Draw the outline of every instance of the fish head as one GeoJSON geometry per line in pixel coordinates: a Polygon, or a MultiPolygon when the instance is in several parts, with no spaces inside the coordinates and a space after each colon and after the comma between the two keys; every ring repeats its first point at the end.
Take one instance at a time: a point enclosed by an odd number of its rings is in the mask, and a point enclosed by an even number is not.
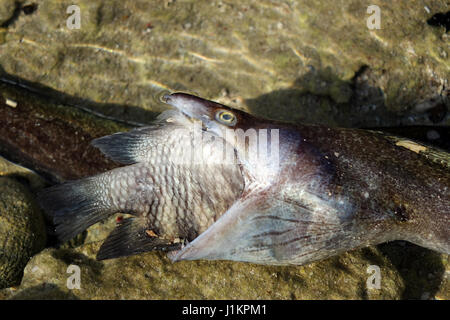
{"type": "Polygon", "coordinates": [[[174,107],[185,116],[194,121],[201,121],[203,129],[220,138],[227,142],[235,151],[239,162],[244,165],[249,176],[254,176],[260,174],[266,175],[269,171],[273,175],[277,168],[278,162],[278,131],[278,123],[274,121],[259,118],[247,113],[216,102],[210,101],[199,97],[184,93],[173,93],[164,95],[163,100],[168,104],[174,107]],[[261,152],[269,150],[277,150],[273,153],[267,152],[261,152]]]}
{"type": "Polygon", "coordinates": [[[163,98],[164,102],[172,106],[189,118],[193,120],[197,120],[201,121],[205,129],[221,137],[225,137],[226,130],[233,129],[246,129],[255,124],[258,120],[254,117],[242,111],[234,109],[222,104],[204,99],[199,97],[184,93],[173,93],[164,95],[163,98]]]}

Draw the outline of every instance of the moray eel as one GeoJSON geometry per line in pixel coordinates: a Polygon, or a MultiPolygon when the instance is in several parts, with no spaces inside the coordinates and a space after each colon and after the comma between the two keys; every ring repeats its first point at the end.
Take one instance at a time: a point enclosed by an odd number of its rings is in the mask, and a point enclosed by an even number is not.
{"type": "Polygon", "coordinates": [[[443,151],[373,131],[301,124],[295,125],[259,118],[239,110],[184,93],[164,95],[165,102],[175,108],[164,112],[152,126],[100,138],[92,141],[107,157],[126,165],[99,175],[47,188],[39,196],[42,207],[53,215],[57,234],[61,241],[68,240],[92,225],[117,212],[125,212],[135,216],[120,223],[103,244],[97,256],[99,260],[120,257],[153,250],[165,250],[172,261],[201,259],[242,261],[270,265],[300,265],[335,255],[353,249],[394,240],[405,240],[446,254],[450,254],[450,174],[449,155],[443,151]]]}

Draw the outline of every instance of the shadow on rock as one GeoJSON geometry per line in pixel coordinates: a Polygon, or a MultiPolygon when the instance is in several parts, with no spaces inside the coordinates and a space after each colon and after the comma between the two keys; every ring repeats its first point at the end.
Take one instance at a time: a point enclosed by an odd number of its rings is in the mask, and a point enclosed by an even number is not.
{"type": "Polygon", "coordinates": [[[71,292],[66,292],[60,289],[57,285],[53,284],[44,283],[39,285],[22,290],[13,296],[12,296],[10,300],[80,300],[77,296],[71,292]]]}
{"type": "Polygon", "coordinates": [[[46,99],[50,102],[61,104],[77,108],[103,118],[119,122],[133,126],[142,126],[150,123],[154,120],[158,113],[144,109],[140,107],[111,103],[100,103],[87,99],[71,95],[61,92],[39,83],[26,80],[9,74],[0,66],[0,83],[8,84],[22,90],[28,91],[28,93],[36,95],[41,99],[46,99]]]}
{"type": "Polygon", "coordinates": [[[404,281],[405,289],[401,299],[427,299],[434,296],[438,291],[445,274],[445,268],[442,261],[441,255],[437,252],[417,246],[407,242],[401,241],[396,241],[378,245],[379,250],[387,257],[396,268],[404,281]]]}
{"type": "Polygon", "coordinates": [[[442,124],[448,117],[448,101],[441,97],[421,102],[420,107],[410,106],[403,112],[390,110],[385,103],[385,94],[378,84],[379,80],[374,72],[367,66],[362,66],[349,81],[343,80],[333,72],[331,68],[317,69],[311,67],[307,73],[295,81],[290,88],[271,92],[245,101],[252,113],[261,115],[268,118],[296,123],[296,122],[321,124],[331,126],[367,128],[387,127],[409,125],[431,125],[442,124]]]}
{"type": "Polygon", "coordinates": [[[70,249],[60,249],[53,252],[52,255],[54,258],[63,262],[68,265],[75,264],[80,266],[84,265],[90,267],[88,268],[94,275],[100,275],[103,268],[103,263],[90,258],[83,254],[74,251],[70,249]]]}

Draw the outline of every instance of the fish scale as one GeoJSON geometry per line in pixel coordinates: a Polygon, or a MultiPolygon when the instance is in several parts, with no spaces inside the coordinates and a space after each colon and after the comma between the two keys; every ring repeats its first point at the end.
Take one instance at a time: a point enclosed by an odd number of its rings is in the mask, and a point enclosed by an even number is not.
{"type": "MultiPolygon", "coordinates": [[[[171,169],[139,163],[131,166],[115,169],[108,173],[108,178],[102,178],[103,182],[100,188],[105,191],[100,198],[104,205],[109,205],[119,212],[128,213],[145,218],[149,227],[155,226],[155,233],[169,237],[179,237],[184,238],[191,234],[195,235],[205,230],[216,217],[216,208],[203,202],[199,195],[207,192],[208,185],[193,184],[191,175],[184,176],[184,166],[176,165],[166,165],[171,169]],[[184,224],[183,230],[180,234],[176,223],[176,219],[183,220],[184,224]],[[167,176],[169,170],[173,176],[179,177],[180,184],[174,184],[174,179],[167,176]],[[147,187],[156,185],[157,193],[153,187],[147,187]],[[190,192],[186,192],[189,184],[190,192]],[[179,212],[183,212],[182,216],[179,212]]],[[[194,171],[199,175],[208,175],[213,176],[220,182],[224,181],[222,176],[211,167],[206,167],[204,172],[194,171]]],[[[223,201],[217,201],[218,194],[210,193],[214,199],[213,203],[223,203],[223,201]]],[[[222,207],[223,212],[230,203],[224,203],[222,207]]]]}
{"type": "MultiPolygon", "coordinates": [[[[163,239],[186,239],[191,241],[216,220],[218,214],[224,213],[243,189],[243,181],[237,166],[232,163],[224,164],[199,165],[193,161],[192,154],[200,155],[202,149],[192,149],[190,141],[193,136],[193,130],[199,130],[202,135],[201,128],[185,123],[181,125],[171,122],[162,126],[158,124],[142,133],[138,129],[122,135],[111,135],[116,141],[108,151],[116,155],[115,161],[126,162],[136,162],[128,166],[120,167],[96,176],[55,186],[47,195],[54,198],[60,197],[61,201],[41,201],[46,208],[54,213],[57,233],[64,233],[63,241],[73,236],[82,229],[86,228],[86,223],[92,224],[115,212],[127,213],[135,216],[135,226],[140,230],[150,230],[163,239]],[[67,213],[67,203],[74,203],[73,216],[67,213]],[[221,185],[222,193],[210,192],[221,185]],[[81,221],[76,218],[83,215],[85,211],[86,221],[81,221]],[[95,218],[91,214],[92,210],[97,210],[98,214],[95,218]],[[206,194],[209,201],[203,201],[206,194]],[[227,179],[235,183],[225,183],[227,179]],[[124,139],[121,143],[116,140],[124,139]]],[[[214,143],[209,142],[209,151],[219,151],[224,142],[214,143]]]]}

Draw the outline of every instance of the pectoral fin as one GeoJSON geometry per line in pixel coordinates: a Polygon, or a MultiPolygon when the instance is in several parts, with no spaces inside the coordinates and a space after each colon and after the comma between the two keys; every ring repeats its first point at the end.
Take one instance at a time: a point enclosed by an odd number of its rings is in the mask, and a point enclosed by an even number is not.
{"type": "Polygon", "coordinates": [[[265,195],[257,194],[238,201],[219,219],[202,234],[180,251],[170,253],[169,256],[173,261],[205,259],[210,260],[228,260],[277,265],[300,264],[324,258],[337,252],[336,248],[345,248],[353,243],[347,243],[350,235],[348,223],[336,220],[333,215],[316,211],[316,207],[305,204],[294,204],[265,195]],[[270,205],[264,200],[264,196],[270,201],[270,205]]]}
{"type": "Polygon", "coordinates": [[[163,251],[175,250],[181,247],[181,243],[170,243],[168,240],[150,236],[148,232],[141,222],[136,218],[127,218],[113,230],[101,247],[97,255],[97,260],[102,260],[116,258],[124,256],[128,256],[150,251],[158,250],[163,251]]]}

